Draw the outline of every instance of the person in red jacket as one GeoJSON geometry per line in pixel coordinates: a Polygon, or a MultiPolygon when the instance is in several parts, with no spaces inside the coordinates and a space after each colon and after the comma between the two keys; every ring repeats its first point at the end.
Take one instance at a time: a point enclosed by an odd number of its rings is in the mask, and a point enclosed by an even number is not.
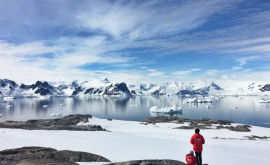
{"type": "Polygon", "coordinates": [[[196,159],[194,155],[194,152],[192,151],[190,151],[189,154],[186,155],[186,159],[187,165],[196,165],[196,159]]]}
{"type": "Polygon", "coordinates": [[[193,144],[193,150],[195,151],[197,163],[198,165],[202,165],[202,158],[201,156],[203,148],[203,144],[205,143],[204,137],[199,133],[200,131],[201,130],[197,128],[195,129],[195,133],[191,138],[190,143],[193,144]]]}

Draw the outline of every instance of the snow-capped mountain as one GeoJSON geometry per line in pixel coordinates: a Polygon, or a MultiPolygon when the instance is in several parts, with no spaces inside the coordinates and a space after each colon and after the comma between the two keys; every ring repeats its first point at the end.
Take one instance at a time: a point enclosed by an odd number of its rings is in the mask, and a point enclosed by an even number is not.
{"type": "Polygon", "coordinates": [[[119,83],[110,83],[110,81],[106,78],[102,80],[98,80],[84,81],[76,84],[75,85],[73,81],[71,84],[69,84],[67,89],[61,89],[65,92],[68,90],[73,92],[69,92],[69,96],[70,95],[78,97],[81,97],[94,95],[101,96],[119,96],[128,95],[126,96],[132,95],[132,94],[126,84],[126,83],[123,82],[119,83]]]}
{"type": "Polygon", "coordinates": [[[100,96],[129,96],[152,95],[179,95],[183,96],[192,95],[259,95],[270,95],[270,83],[251,83],[248,87],[244,87],[238,90],[224,89],[219,85],[214,82],[202,84],[203,83],[190,83],[172,82],[168,82],[161,84],[148,83],[134,84],[128,84],[124,82],[111,82],[106,78],[102,80],[81,81],[63,82],[46,82],[38,81],[34,84],[28,85],[23,84],[19,85],[14,81],[6,79],[0,79],[0,96],[3,97],[7,96],[20,97],[30,97],[53,96],[70,96],[77,97],[100,96]]]}
{"type": "Polygon", "coordinates": [[[192,85],[194,84],[188,85],[183,85],[183,89],[182,89],[178,92],[176,93],[179,95],[185,96],[186,95],[216,95],[221,93],[219,92],[224,90],[219,86],[213,82],[211,84],[207,86],[199,85],[192,85]]]}
{"type": "Polygon", "coordinates": [[[13,94],[16,89],[17,87],[18,89],[18,84],[14,81],[6,79],[0,79],[0,93],[4,96],[9,96],[13,94]]]}
{"type": "Polygon", "coordinates": [[[31,97],[50,96],[64,96],[65,94],[64,92],[55,87],[48,84],[48,82],[44,81],[45,82],[38,81],[34,84],[30,85],[21,84],[20,86],[15,82],[11,80],[6,79],[2,79],[1,81],[0,79],[0,92],[2,95],[3,96],[22,97],[31,97]]]}
{"type": "Polygon", "coordinates": [[[59,85],[60,84],[55,84],[56,87],[61,90],[67,95],[70,96],[79,85],[77,80],[73,81],[71,83],[67,83],[65,82],[59,85]]]}
{"type": "Polygon", "coordinates": [[[270,94],[270,84],[255,83],[251,83],[253,84],[250,84],[246,90],[243,91],[247,94],[255,95],[266,94],[270,94]]]}
{"type": "Polygon", "coordinates": [[[21,92],[21,94],[25,94],[29,96],[38,96],[36,95],[44,96],[48,95],[55,96],[63,96],[66,94],[63,91],[53,86],[49,85],[49,83],[45,81],[44,82],[38,81],[34,84],[30,85],[21,84],[21,86],[19,88],[21,92]]]}
{"type": "Polygon", "coordinates": [[[127,83],[122,82],[120,83],[111,84],[110,86],[106,87],[104,92],[103,95],[110,96],[124,96],[129,95],[127,96],[131,95],[131,93],[126,84],[127,83]]]}
{"type": "Polygon", "coordinates": [[[259,91],[265,92],[269,92],[270,90],[270,84],[266,84],[258,90],[261,90],[259,91]]]}
{"type": "Polygon", "coordinates": [[[135,85],[129,85],[129,88],[132,94],[135,95],[164,95],[166,94],[166,90],[165,92],[160,85],[149,83],[141,83],[143,84],[135,85]]]}

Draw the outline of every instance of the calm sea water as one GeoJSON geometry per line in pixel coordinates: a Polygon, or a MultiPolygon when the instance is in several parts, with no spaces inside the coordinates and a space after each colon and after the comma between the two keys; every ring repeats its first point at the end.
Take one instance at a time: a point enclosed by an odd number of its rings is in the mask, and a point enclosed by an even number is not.
{"type": "Polygon", "coordinates": [[[182,114],[178,114],[179,117],[194,119],[205,118],[228,120],[240,123],[266,127],[270,127],[270,103],[259,103],[259,99],[270,99],[265,97],[246,96],[236,97],[228,96],[215,100],[211,103],[187,104],[183,103],[183,98],[176,96],[161,96],[157,97],[151,96],[142,96],[144,97],[122,98],[115,98],[105,99],[101,97],[96,97],[85,99],[61,98],[52,98],[45,100],[34,98],[24,98],[5,101],[0,100],[0,114],[4,115],[0,117],[0,121],[13,120],[19,120],[23,121],[31,119],[40,119],[55,118],[55,114],[67,115],[70,114],[91,114],[95,117],[102,118],[108,118],[135,121],[141,121],[150,116],[154,116],[157,114],[151,114],[150,111],[151,106],[174,106],[172,105],[182,106],[182,114]],[[11,108],[7,107],[11,104],[11,108]]]}

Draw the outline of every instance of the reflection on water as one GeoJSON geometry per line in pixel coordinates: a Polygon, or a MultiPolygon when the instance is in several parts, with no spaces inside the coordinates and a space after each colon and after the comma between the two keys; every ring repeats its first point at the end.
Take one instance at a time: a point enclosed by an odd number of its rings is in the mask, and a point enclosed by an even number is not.
{"type": "Polygon", "coordinates": [[[157,114],[148,112],[153,105],[159,107],[166,106],[170,107],[175,106],[182,106],[182,113],[173,115],[180,117],[193,119],[206,118],[229,120],[236,122],[267,127],[270,127],[270,103],[260,103],[260,100],[269,98],[255,97],[256,96],[235,97],[228,96],[221,98],[212,98],[213,102],[211,103],[186,103],[185,99],[178,96],[160,96],[156,97],[152,96],[141,96],[143,97],[119,98],[115,98],[105,99],[101,97],[92,97],[85,99],[59,98],[53,98],[45,100],[35,98],[17,99],[4,101],[0,99],[0,121],[13,120],[26,120],[30,119],[53,118],[59,115],[78,114],[91,114],[95,117],[102,118],[108,118],[124,120],[141,121],[150,116],[162,116],[166,114],[157,114]]]}

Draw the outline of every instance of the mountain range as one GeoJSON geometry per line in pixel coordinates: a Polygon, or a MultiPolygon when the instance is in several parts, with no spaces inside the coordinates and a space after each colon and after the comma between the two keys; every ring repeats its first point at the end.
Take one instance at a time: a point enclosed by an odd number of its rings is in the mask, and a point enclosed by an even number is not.
{"type": "Polygon", "coordinates": [[[111,82],[107,79],[99,80],[84,81],[60,82],[56,82],[36,81],[35,83],[28,85],[22,83],[20,84],[14,81],[6,79],[0,79],[0,97],[5,97],[9,96],[16,97],[36,97],[59,96],[71,96],[75,97],[98,96],[102,96],[106,97],[115,96],[134,96],[157,95],[171,95],[190,96],[223,95],[270,95],[270,84],[253,83],[246,87],[236,90],[224,89],[214,82],[212,82],[209,84],[202,84],[174,82],[168,82],[161,84],[150,83],[132,84],[128,84],[124,82],[117,83],[115,82],[111,82]]]}

